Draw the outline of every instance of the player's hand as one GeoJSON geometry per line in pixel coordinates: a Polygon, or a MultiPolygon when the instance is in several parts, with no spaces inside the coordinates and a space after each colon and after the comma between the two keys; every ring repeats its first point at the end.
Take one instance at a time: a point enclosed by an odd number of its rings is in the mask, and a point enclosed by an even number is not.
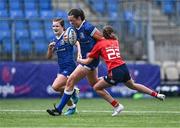
{"type": "Polygon", "coordinates": [[[55,42],[51,42],[48,47],[49,49],[53,50],[55,45],[55,42]]]}
{"type": "Polygon", "coordinates": [[[77,59],[82,59],[82,57],[81,53],[78,53],[77,55],[77,59]]]}
{"type": "Polygon", "coordinates": [[[63,39],[66,43],[68,40],[68,36],[66,34],[63,36],[63,39]]]}
{"type": "Polygon", "coordinates": [[[80,63],[81,63],[82,59],[83,58],[77,58],[77,62],[80,63]]]}
{"type": "Polygon", "coordinates": [[[89,57],[90,53],[89,51],[86,55],[86,57],[89,57]]]}

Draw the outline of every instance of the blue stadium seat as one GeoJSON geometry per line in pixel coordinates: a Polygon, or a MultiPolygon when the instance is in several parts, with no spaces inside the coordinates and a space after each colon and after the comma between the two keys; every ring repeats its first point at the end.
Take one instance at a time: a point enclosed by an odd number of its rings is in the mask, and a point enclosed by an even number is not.
{"type": "Polygon", "coordinates": [[[128,32],[128,33],[133,34],[135,30],[134,17],[134,15],[132,11],[128,10],[127,9],[124,13],[124,16],[125,22],[127,26],[127,28],[126,28],[128,32]]]}
{"type": "Polygon", "coordinates": [[[91,1],[93,5],[92,6],[93,9],[99,13],[104,14],[105,12],[105,1],[103,0],[95,0],[91,1]]]}
{"type": "Polygon", "coordinates": [[[41,38],[36,40],[35,39],[34,46],[34,50],[36,54],[45,54],[47,51],[48,47],[48,43],[45,39],[41,38]]]}
{"type": "Polygon", "coordinates": [[[21,4],[20,0],[9,0],[9,6],[10,10],[19,10],[20,9],[21,11],[22,8],[20,2],[21,4]]]}
{"type": "Polygon", "coordinates": [[[36,10],[25,10],[25,18],[39,18],[38,11],[36,10]]]}
{"type": "Polygon", "coordinates": [[[19,45],[19,52],[22,54],[30,54],[32,51],[32,43],[29,38],[22,38],[22,39],[18,41],[19,45]]]}
{"type": "Polygon", "coordinates": [[[0,30],[9,30],[10,29],[8,21],[0,21],[0,30]]]}
{"type": "Polygon", "coordinates": [[[180,16],[180,1],[177,1],[177,11],[180,16]]]}
{"type": "Polygon", "coordinates": [[[55,10],[54,14],[55,14],[56,17],[61,17],[59,18],[67,19],[68,15],[67,17],[67,12],[66,12],[63,10],[55,10]]]}
{"type": "Polygon", "coordinates": [[[37,4],[37,0],[24,0],[24,9],[27,10],[37,10],[37,6],[36,6],[37,4]]]}
{"type": "Polygon", "coordinates": [[[107,5],[108,15],[114,18],[116,18],[118,16],[118,12],[119,4],[117,0],[113,0],[110,2],[107,0],[107,5]]]}
{"type": "Polygon", "coordinates": [[[54,33],[53,33],[52,29],[46,29],[45,31],[45,35],[48,42],[52,41],[54,37],[54,33]]]}
{"type": "Polygon", "coordinates": [[[165,0],[167,1],[163,1],[162,6],[162,12],[165,14],[170,15],[174,13],[175,12],[175,8],[173,4],[173,1],[171,0],[165,0]]]}
{"type": "Polygon", "coordinates": [[[65,21],[65,28],[67,28],[71,26],[73,26],[68,22],[70,21],[65,21]]]}
{"type": "Polygon", "coordinates": [[[52,21],[50,20],[46,21],[48,20],[44,21],[44,28],[47,30],[51,30],[52,28],[52,21]]]}
{"type": "Polygon", "coordinates": [[[11,39],[9,38],[5,38],[4,40],[3,38],[2,45],[3,48],[2,49],[3,53],[7,53],[8,54],[12,53],[12,46],[11,39]]]}
{"type": "Polygon", "coordinates": [[[8,10],[0,10],[0,18],[8,18],[9,16],[8,12],[6,11],[8,10]]]}
{"type": "Polygon", "coordinates": [[[27,29],[28,27],[27,26],[27,22],[26,21],[22,21],[18,20],[16,21],[15,22],[15,26],[16,30],[18,30],[27,29]]]}
{"type": "Polygon", "coordinates": [[[46,18],[44,19],[50,18],[50,19],[54,17],[53,11],[49,10],[41,10],[40,13],[40,18],[46,18]]]}
{"type": "Polygon", "coordinates": [[[134,15],[133,15],[132,11],[127,10],[125,11],[124,12],[124,17],[125,21],[132,21],[134,19],[134,15]]]}
{"type": "Polygon", "coordinates": [[[40,21],[29,21],[29,28],[32,29],[42,29],[42,22],[40,21]]]}
{"type": "Polygon", "coordinates": [[[44,33],[42,30],[43,29],[35,29],[37,30],[33,29],[35,30],[30,30],[31,38],[33,41],[34,41],[39,38],[45,38],[44,33]]]}
{"type": "Polygon", "coordinates": [[[52,9],[51,2],[50,0],[39,0],[39,9],[42,10],[51,10],[52,9]]]}
{"type": "Polygon", "coordinates": [[[11,37],[11,33],[10,29],[6,29],[4,30],[0,29],[0,41],[1,41],[6,38],[10,38],[11,37]]]}
{"type": "Polygon", "coordinates": [[[7,0],[1,0],[0,3],[0,10],[3,10],[7,8],[7,0]]]}
{"type": "Polygon", "coordinates": [[[10,10],[10,17],[13,18],[24,18],[24,14],[23,14],[22,10],[10,10]]]}
{"type": "Polygon", "coordinates": [[[26,29],[18,29],[15,31],[16,39],[17,41],[21,40],[23,38],[29,38],[29,31],[26,29]]]}

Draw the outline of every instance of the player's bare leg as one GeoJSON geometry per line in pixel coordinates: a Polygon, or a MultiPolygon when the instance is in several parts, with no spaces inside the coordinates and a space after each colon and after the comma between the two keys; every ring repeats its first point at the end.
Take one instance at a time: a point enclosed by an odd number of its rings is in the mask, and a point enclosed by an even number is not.
{"type": "MultiPolygon", "coordinates": [[[[68,78],[61,74],[58,74],[56,78],[53,83],[52,88],[56,91],[61,93],[62,95],[64,92],[64,90],[67,79],[68,78]]],[[[70,100],[68,100],[67,104],[68,108],[67,113],[66,111],[65,115],[71,115],[75,113],[76,111],[76,105],[72,102],[71,98],[70,100]]],[[[54,109],[50,110],[49,108],[47,111],[49,114],[54,116],[57,115],[61,115],[61,113],[60,113],[56,110],[56,106],[54,106],[54,109]]]]}
{"type": "Polygon", "coordinates": [[[127,81],[125,84],[128,88],[139,91],[140,92],[148,94],[161,100],[165,100],[165,95],[164,94],[160,94],[156,92],[141,84],[135,83],[134,80],[130,79],[132,80],[127,81]]]}
{"type": "Polygon", "coordinates": [[[94,86],[95,87],[93,87],[96,92],[103,98],[113,106],[114,108],[112,115],[113,116],[115,116],[119,114],[124,108],[125,107],[121,104],[110,95],[105,89],[106,88],[111,87],[112,85],[107,83],[107,82],[103,80],[105,79],[100,79],[94,86]]]}

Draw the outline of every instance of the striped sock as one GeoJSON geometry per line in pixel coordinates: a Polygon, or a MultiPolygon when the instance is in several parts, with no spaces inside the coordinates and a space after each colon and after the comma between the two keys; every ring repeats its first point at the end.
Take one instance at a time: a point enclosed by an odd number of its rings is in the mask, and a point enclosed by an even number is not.
{"type": "Polygon", "coordinates": [[[157,97],[157,95],[158,93],[154,91],[150,94],[152,95],[150,96],[157,97]]]}
{"type": "Polygon", "coordinates": [[[113,107],[117,107],[119,103],[117,100],[113,100],[111,103],[111,104],[113,107]]]}
{"type": "Polygon", "coordinates": [[[69,92],[65,90],[64,89],[64,94],[63,95],[60,103],[58,103],[60,104],[55,107],[57,108],[59,112],[63,112],[62,111],[64,107],[67,103],[72,95],[72,94],[74,91],[74,90],[69,92]]]}

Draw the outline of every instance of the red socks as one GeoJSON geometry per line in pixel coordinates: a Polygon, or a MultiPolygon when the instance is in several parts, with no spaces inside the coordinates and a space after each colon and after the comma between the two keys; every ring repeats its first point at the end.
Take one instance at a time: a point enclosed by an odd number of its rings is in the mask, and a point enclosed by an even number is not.
{"type": "Polygon", "coordinates": [[[157,94],[157,92],[153,92],[152,91],[151,96],[156,97],[157,97],[158,92],[157,94]]]}
{"type": "Polygon", "coordinates": [[[113,107],[117,107],[119,103],[118,101],[114,100],[111,102],[111,104],[113,107]]]}

